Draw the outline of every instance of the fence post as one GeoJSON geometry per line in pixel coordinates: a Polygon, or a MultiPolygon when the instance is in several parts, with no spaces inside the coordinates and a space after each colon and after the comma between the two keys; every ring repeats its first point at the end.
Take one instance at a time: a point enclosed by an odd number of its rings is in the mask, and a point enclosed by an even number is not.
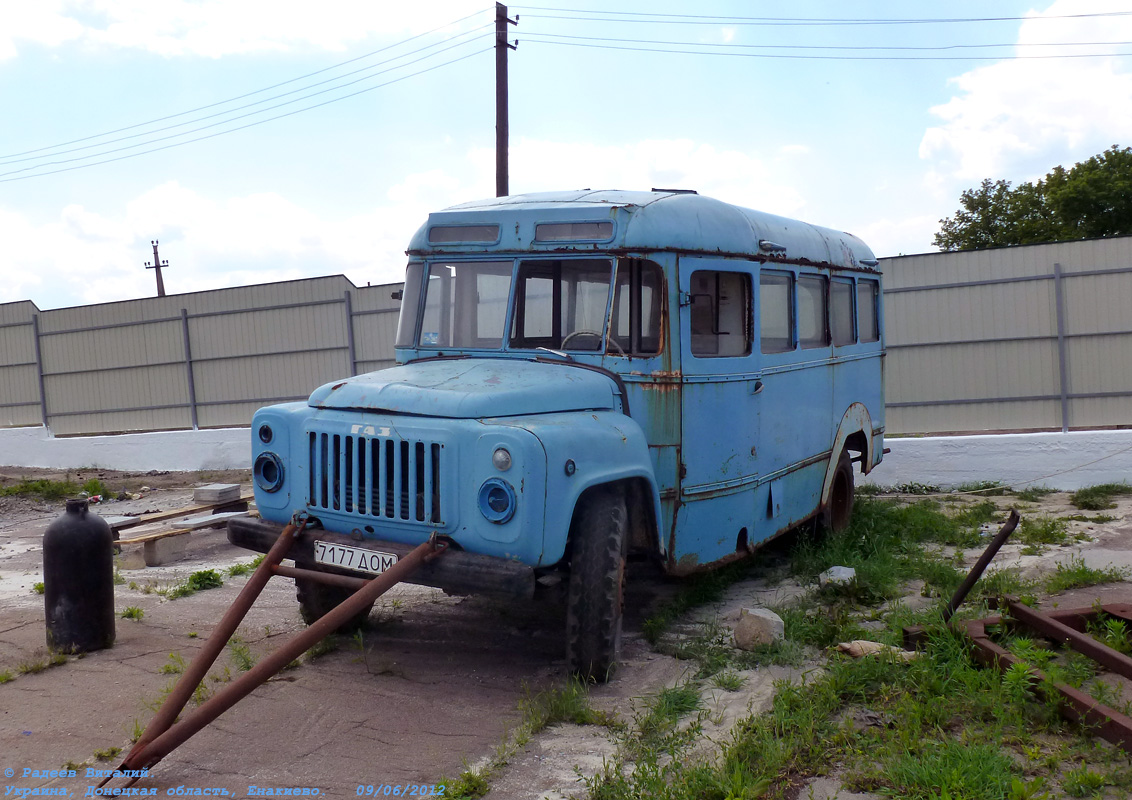
{"type": "Polygon", "coordinates": [[[45,428],[49,428],[45,386],[43,362],[42,358],[40,340],[38,321],[38,314],[32,314],[32,327],[40,401],[42,422],[45,428]]]}
{"type": "Polygon", "coordinates": [[[198,417],[191,351],[187,310],[182,308],[181,313],[184,353],[187,375],[188,396],[193,430],[198,430],[198,417]]]}
{"type": "Polygon", "coordinates": [[[353,323],[352,301],[351,292],[347,289],[344,293],[345,315],[347,339],[350,376],[357,375],[357,364],[353,323]]]}
{"type": "Polygon", "coordinates": [[[1055,262],[1054,267],[1054,282],[1057,330],[1059,374],[1062,433],[1067,432],[1069,419],[1068,378],[1067,344],[1066,345],[1064,299],[1061,264],[1055,262]]]}

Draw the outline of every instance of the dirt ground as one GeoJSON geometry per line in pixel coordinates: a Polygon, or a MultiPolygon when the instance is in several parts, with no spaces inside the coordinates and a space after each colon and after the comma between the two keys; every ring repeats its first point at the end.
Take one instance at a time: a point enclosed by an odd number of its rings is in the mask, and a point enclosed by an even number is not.
{"type": "MultiPolygon", "coordinates": [[[[434,786],[470,765],[488,763],[520,719],[521,700],[566,678],[561,619],[543,606],[447,596],[436,590],[402,585],[380,599],[363,635],[268,682],[156,766],[138,785],[163,791],[179,787],[225,789],[236,797],[248,796],[249,787],[310,787],[332,797],[354,797],[367,786],[434,786]]],[[[114,768],[122,756],[98,757],[112,747],[128,751],[136,725],[145,725],[174,675],[162,671],[179,657],[189,662],[247,579],[226,576],[224,586],[170,601],[152,590],[176,585],[199,569],[223,570],[254,555],[229,545],[221,528],[192,533],[186,560],[159,567],[143,567],[124,545],[114,609],[141,608],[140,620],[118,619],[115,646],[30,674],[25,669],[46,660],[43,598],[33,588],[42,579],[41,542],[45,527],[62,511],[62,504],[0,497],[0,674],[9,671],[15,679],[0,686],[0,763],[6,788],[62,787],[75,797],[99,782],[84,770],[114,768]],[[78,764],[78,778],[24,776],[24,770],[54,770],[78,764]]],[[[493,779],[489,799],[584,797],[581,778],[597,773],[618,746],[607,728],[559,725],[542,732],[511,756],[493,779]]],[[[643,639],[640,628],[659,599],[671,594],[674,584],[656,580],[635,582],[628,602],[623,664],[609,684],[592,689],[592,705],[630,720],[644,698],[687,679],[695,667],[654,651],[643,639]]],[[[1112,523],[1070,523],[1093,541],[1028,557],[1008,543],[994,563],[1033,571],[1052,570],[1057,562],[1078,554],[1091,566],[1132,565],[1132,499],[1121,498],[1112,523]]],[[[193,484],[247,480],[247,474],[131,474],[86,470],[69,475],[79,483],[95,476],[143,497],[91,507],[102,514],[125,515],[190,506],[193,484]]],[[[742,692],[706,691],[705,758],[738,719],[770,706],[775,680],[798,674],[780,666],[749,671],[742,692]]],[[[237,633],[254,658],[302,628],[291,580],[274,578],[237,633]]],[[[795,583],[751,580],[733,585],[722,602],[699,610],[687,624],[714,619],[733,625],[741,607],[784,601],[805,589],[795,583]]],[[[1059,596],[1060,607],[1105,602],[1132,602],[1132,584],[1124,582],[1059,596]]],[[[205,683],[214,692],[240,672],[236,653],[224,652],[205,683]]],[[[1058,492],[1022,513],[1055,513],[1069,509],[1068,495],[1058,492]]],[[[0,468],[0,480],[21,477],[64,478],[64,473],[0,468]]],[[[838,790],[835,780],[810,785],[813,797],[832,797],[838,790]]],[[[781,559],[783,548],[763,556],[781,559]]],[[[1012,498],[994,498],[1005,507],[1012,498]]]]}

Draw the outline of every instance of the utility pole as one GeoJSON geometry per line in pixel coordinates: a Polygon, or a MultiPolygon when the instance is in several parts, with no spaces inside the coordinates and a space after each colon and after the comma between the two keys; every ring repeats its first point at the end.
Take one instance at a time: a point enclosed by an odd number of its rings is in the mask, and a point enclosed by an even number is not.
{"type": "Polygon", "coordinates": [[[508,49],[517,49],[517,42],[513,45],[507,42],[507,24],[517,25],[519,19],[511,20],[507,17],[507,6],[496,2],[495,47],[496,67],[496,196],[505,196],[509,194],[508,153],[509,130],[508,125],[508,49]]]}
{"type": "Polygon", "coordinates": [[[155,269],[156,273],[157,291],[157,296],[162,297],[166,295],[161,271],[162,267],[169,267],[169,260],[161,261],[158,252],[158,240],[150,240],[153,248],[154,259],[153,263],[145,262],[146,269],[155,269]]]}

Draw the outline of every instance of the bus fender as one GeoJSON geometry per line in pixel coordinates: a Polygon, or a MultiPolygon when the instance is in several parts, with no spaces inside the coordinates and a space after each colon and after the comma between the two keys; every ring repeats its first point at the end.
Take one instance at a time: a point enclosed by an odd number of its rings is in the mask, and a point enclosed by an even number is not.
{"type": "Polygon", "coordinates": [[[821,504],[823,508],[828,504],[838,460],[850,437],[856,434],[862,434],[865,442],[865,448],[861,465],[863,473],[873,462],[873,441],[871,417],[865,406],[858,402],[854,402],[847,409],[839,425],[830,456],[822,489],[821,504]]]}

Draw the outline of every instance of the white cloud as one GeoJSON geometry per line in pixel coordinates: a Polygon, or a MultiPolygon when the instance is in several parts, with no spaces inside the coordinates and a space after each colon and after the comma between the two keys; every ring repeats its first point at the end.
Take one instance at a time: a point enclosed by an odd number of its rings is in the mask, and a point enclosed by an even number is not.
{"type": "MultiPolygon", "coordinates": [[[[920,156],[931,163],[928,185],[938,185],[955,178],[970,183],[986,178],[1025,180],[1040,177],[1057,164],[1069,165],[1117,143],[1128,143],[1132,138],[1132,57],[1005,61],[972,70],[952,80],[959,92],[946,103],[930,109],[943,123],[927,130],[920,145],[920,156]]],[[[1132,40],[1132,16],[1045,20],[1041,17],[1128,10],[1125,2],[1110,0],[1084,3],[1079,0],[1058,0],[1043,12],[1035,12],[1021,25],[1016,50],[1019,56],[1069,52],[1098,52],[1098,48],[1055,48],[1039,46],[1051,42],[1098,42],[1132,40]]],[[[1114,46],[1100,50],[1118,51],[1123,48],[1114,46]]]]}
{"type": "MultiPolygon", "coordinates": [[[[645,190],[655,187],[694,189],[702,194],[739,205],[783,215],[794,215],[806,204],[802,194],[761,160],[745,152],[720,149],[686,139],[647,140],[625,145],[605,145],[543,141],[521,139],[511,150],[511,191],[515,193],[579,188],[645,190]]],[[[494,167],[494,150],[482,149],[472,153],[481,175],[491,177],[494,167]]]]}
{"type": "MultiPolygon", "coordinates": [[[[362,0],[322,0],[316,4],[302,0],[91,0],[35,0],[31,2],[6,2],[0,5],[0,59],[13,58],[24,41],[52,47],[77,39],[89,45],[145,50],[169,57],[192,55],[218,57],[229,54],[286,50],[297,48],[339,51],[377,34],[410,36],[488,8],[487,4],[471,0],[429,0],[423,3],[388,4],[362,0]]],[[[463,27],[489,23],[493,17],[485,11],[463,27]]]]}
{"type": "MultiPolygon", "coordinates": [[[[304,205],[302,200],[265,192],[230,198],[207,197],[190,186],[174,181],[155,186],[114,211],[69,204],[54,219],[32,220],[16,211],[0,209],[0,302],[31,299],[42,308],[152,296],[155,276],[142,265],[152,259],[150,239],[159,239],[161,257],[171,263],[163,278],[168,292],[175,293],[344,272],[356,284],[393,282],[402,278],[407,243],[430,212],[461,202],[492,196],[494,188],[494,151],[488,148],[470,149],[456,173],[435,169],[409,175],[377,204],[348,217],[329,218],[304,205]]],[[[773,213],[796,216],[807,201],[791,182],[789,168],[768,164],[748,153],[721,149],[687,140],[648,140],[629,145],[599,145],[523,139],[511,148],[512,193],[591,187],[616,189],[693,188],[708,196],[773,213]]],[[[813,219],[820,224],[837,223],[829,219],[813,219]]]]}

